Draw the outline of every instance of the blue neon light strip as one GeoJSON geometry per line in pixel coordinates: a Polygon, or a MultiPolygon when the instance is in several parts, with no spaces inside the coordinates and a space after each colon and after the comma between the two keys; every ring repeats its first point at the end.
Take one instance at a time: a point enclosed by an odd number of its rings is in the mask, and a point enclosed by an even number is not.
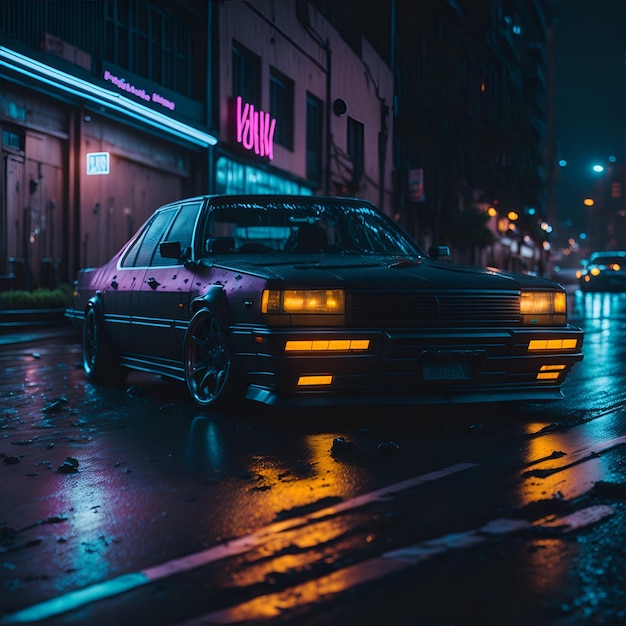
{"type": "Polygon", "coordinates": [[[4,66],[23,75],[66,92],[83,98],[98,104],[104,104],[109,107],[132,118],[189,141],[203,147],[212,146],[217,143],[217,138],[210,134],[178,121],[133,101],[120,94],[112,92],[89,82],[61,71],[2,46],[0,46],[0,66],[4,66]]]}
{"type": "Polygon", "coordinates": [[[120,576],[111,580],[98,583],[86,588],[70,592],[59,597],[51,599],[4,617],[0,619],[0,624],[21,624],[44,620],[81,607],[89,603],[117,595],[149,583],[149,579],[141,573],[133,573],[120,576]]]}

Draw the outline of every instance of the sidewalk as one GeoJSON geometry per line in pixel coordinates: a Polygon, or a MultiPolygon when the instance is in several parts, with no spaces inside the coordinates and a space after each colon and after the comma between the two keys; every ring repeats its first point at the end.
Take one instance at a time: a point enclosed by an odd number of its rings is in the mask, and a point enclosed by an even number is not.
{"type": "Polygon", "coordinates": [[[79,338],[77,331],[68,319],[64,318],[64,309],[30,309],[22,310],[0,311],[0,346],[12,345],[16,343],[34,342],[43,339],[75,335],[77,342],[79,338]]]}

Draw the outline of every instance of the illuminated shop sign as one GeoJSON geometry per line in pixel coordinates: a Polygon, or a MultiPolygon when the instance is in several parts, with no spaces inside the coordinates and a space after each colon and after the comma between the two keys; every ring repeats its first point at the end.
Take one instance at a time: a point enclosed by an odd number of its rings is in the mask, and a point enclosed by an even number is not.
{"type": "Polygon", "coordinates": [[[157,110],[146,106],[123,95],[84,80],[74,75],[69,74],[0,45],[0,69],[5,68],[31,80],[34,80],[52,90],[77,96],[90,103],[125,115],[142,123],[203,147],[217,145],[217,137],[172,118],[157,110]]]}
{"type": "Polygon", "coordinates": [[[248,103],[244,103],[240,96],[236,98],[235,116],[236,128],[236,141],[243,146],[244,149],[249,150],[262,157],[267,157],[269,160],[273,160],[273,140],[276,123],[276,119],[270,117],[269,113],[254,109],[254,105],[248,103]]]}
{"type": "Polygon", "coordinates": [[[127,82],[125,78],[116,76],[106,69],[103,76],[105,81],[109,81],[110,82],[119,89],[140,98],[145,101],[156,103],[172,111],[175,109],[175,103],[155,92],[151,94],[146,92],[145,89],[139,88],[128,82],[127,82]]]}
{"type": "Polygon", "coordinates": [[[108,175],[110,172],[110,152],[97,152],[95,153],[87,153],[86,170],[86,175],[108,175]]]}

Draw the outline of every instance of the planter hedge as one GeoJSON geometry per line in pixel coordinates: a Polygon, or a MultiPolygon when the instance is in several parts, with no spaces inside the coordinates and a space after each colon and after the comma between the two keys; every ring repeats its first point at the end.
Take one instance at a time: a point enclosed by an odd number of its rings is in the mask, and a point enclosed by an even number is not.
{"type": "Polygon", "coordinates": [[[73,298],[71,286],[63,284],[54,289],[45,289],[41,288],[33,291],[19,290],[11,290],[0,293],[0,310],[46,309],[59,308],[64,308],[71,306],[73,298]]]}

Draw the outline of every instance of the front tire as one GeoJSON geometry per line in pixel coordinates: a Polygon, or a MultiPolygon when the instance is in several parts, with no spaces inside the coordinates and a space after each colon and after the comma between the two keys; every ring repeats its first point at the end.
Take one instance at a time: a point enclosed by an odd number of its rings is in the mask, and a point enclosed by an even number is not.
{"type": "Polygon", "coordinates": [[[100,315],[94,306],[89,306],[85,314],[82,337],[82,346],[83,366],[86,377],[89,381],[104,384],[121,384],[126,379],[126,372],[118,363],[105,335],[102,320],[100,315]]]}
{"type": "Polygon", "coordinates": [[[208,309],[201,309],[192,318],[186,333],[184,342],[185,378],[188,389],[195,403],[202,407],[217,406],[222,407],[229,401],[236,399],[237,393],[239,387],[230,351],[217,318],[208,309]]]}

